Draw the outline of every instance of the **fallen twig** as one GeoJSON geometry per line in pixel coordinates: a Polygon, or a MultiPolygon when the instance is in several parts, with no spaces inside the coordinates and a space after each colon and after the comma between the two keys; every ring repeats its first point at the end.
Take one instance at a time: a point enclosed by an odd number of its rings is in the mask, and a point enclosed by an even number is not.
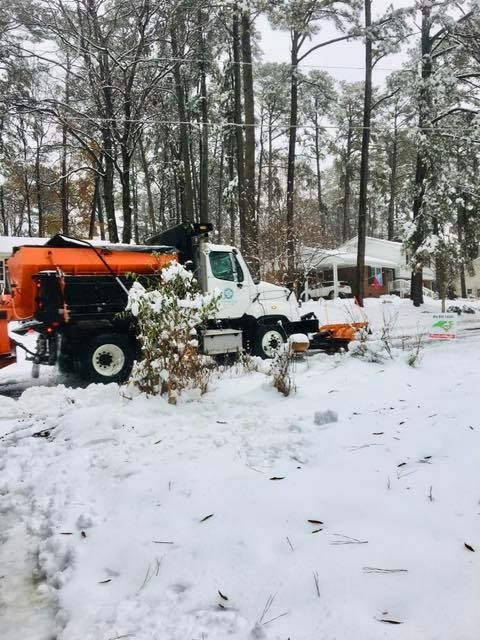
{"type": "Polygon", "coordinates": [[[214,514],[210,514],[206,516],[200,520],[200,523],[204,522],[214,516],[214,514]]]}
{"type": "Polygon", "coordinates": [[[266,625],[278,619],[287,615],[288,615],[289,612],[285,612],[269,620],[262,623],[264,625],[266,625]]]}
{"type": "Polygon", "coordinates": [[[138,590],[139,591],[140,591],[146,586],[153,576],[153,572],[152,574],[150,573],[151,569],[151,565],[149,564],[146,572],[145,577],[142,584],[138,590]]]}
{"type": "Polygon", "coordinates": [[[343,538],[343,540],[339,540],[331,542],[330,544],[333,545],[360,544],[366,544],[369,542],[365,540],[361,540],[340,534],[335,534],[332,535],[334,535],[343,538]]]}
{"type": "Polygon", "coordinates": [[[403,622],[395,620],[389,619],[383,619],[375,618],[376,620],[380,622],[394,625],[398,625],[403,624],[403,622]]]}
{"type": "Polygon", "coordinates": [[[363,567],[363,571],[366,573],[379,573],[383,574],[396,573],[405,573],[409,571],[406,569],[388,569],[373,567],[363,567]]]}
{"type": "Polygon", "coordinates": [[[259,624],[263,624],[263,620],[270,609],[276,596],[276,594],[270,594],[268,597],[266,602],[261,616],[259,620],[259,624]]]}

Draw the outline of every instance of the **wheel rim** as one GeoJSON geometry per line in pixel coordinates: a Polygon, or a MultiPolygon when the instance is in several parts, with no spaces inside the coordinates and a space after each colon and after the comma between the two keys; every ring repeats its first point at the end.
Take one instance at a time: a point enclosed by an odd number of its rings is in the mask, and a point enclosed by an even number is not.
{"type": "Polygon", "coordinates": [[[277,354],[284,342],[283,335],[279,332],[274,330],[270,330],[265,333],[262,338],[261,343],[262,349],[266,356],[272,358],[277,354]]]}
{"type": "Polygon", "coordinates": [[[117,375],[123,369],[125,362],[125,355],[122,349],[118,345],[112,344],[103,344],[95,350],[92,356],[92,364],[95,371],[97,374],[107,377],[111,377],[117,375]]]}

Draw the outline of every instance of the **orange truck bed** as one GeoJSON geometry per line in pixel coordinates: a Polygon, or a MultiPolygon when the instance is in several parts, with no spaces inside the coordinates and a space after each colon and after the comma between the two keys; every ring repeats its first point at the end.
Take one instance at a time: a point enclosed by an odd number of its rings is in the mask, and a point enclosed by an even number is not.
{"type": "Polygon", "coordinates": [[[175,252],[157,253],[147,251],[129,250],[128,247],[119,249],[107,247],[96,247],[97,250],[108,265],[106,266],[92,248],[87,247],[65,248],[42,246],[22,246],[7,261],[12,292],[10,307],[12,320],[25,320],[33,317],[35,309],[36,288],[32,277],[43,271],[57,271],[66,275],[107,275],[112,272],[116,275],[124,275],[128,273],[142,274],[151,274],[157,272],[177,257],[175,252]]]}
{"type": "Polygon", "coordinates": [[[124,276],[130,273],[141,275],[155,274],[172,261],[178,259],[178,253],[170,247],[140,247],[124,245],[101,246],[93,248],[56,235],[44,245],[24,246],[17,248],[7,262],[11,294],[0,296],[0,369],[15,361],[15,344],[8,336],[8,321],[21,321],[33,319],[37,310],[37,286],[33,277],[42,272],[55,272],[61,275],[105,275],[124,276]]]}

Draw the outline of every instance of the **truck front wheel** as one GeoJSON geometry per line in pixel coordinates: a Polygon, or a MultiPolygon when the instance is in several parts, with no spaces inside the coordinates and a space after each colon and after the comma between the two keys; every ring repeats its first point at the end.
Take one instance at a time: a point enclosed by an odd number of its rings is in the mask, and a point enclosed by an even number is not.
{"type": "Polygon", "coordinates": [[[254,354],[264,359],[271,359],[278,353],[286,341],[286,337],[284,331],[278,326],[267,325],[259,327],[255,336],[254,347],[254,354]]]}
{"type": "Polygon", "coordinates": [[[88,381],[101,383],[122,382],[128,378],[133,364],[134,356],[134,350],[128,336],[120,334],[101,334],[92,339],[85,354],[83,372],[85,377],[88,381]]]}

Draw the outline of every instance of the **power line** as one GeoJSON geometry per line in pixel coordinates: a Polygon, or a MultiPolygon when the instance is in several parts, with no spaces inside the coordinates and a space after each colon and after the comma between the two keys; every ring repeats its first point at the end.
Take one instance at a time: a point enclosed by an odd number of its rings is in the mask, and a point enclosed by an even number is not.
{"type": "MultiPolygon", "coordinates": [[[[143,119],[102,118],[85,116],[75,116],[55,119],[56,117],[49,115],[50,122],[61,122],[65,123],[72,122],[89,122],[96,125],[112,123],[121,124],[134,124],[172,126],[180,126],[184,125],[193,128],[201,128],[205,125],[212,128],[233,128],[238,127],[243,128],[252,127],[258,129],[262,127],[264,131],[287,131],[292,128],[302,130],[315,130],[314,124],[278,125],[267,127],[259,123],[252,123],[216,122],[210,121],[205,123],[192,121],[166,120],[151,119],[147,118],[143,119]]],[[[362,131],[367,128],[374,132],[407,131],[413,129],[416,131],[431,132],[435,133],[445,131],[471,131],[472,127],[461,127],[453,125],[449,127],[423,127],[403,125],[393,129],[390,127],[376,127],[378,126],[365,127],[362,125],[332,125],[327,124],[319,126],[319,129],[334,130],[351,129],[349,130],[362,131]]]]}
{"type": "MultiPolygon", "coordinates": [[[[263,65],[272,64],[279,64],[291,69],[296,67],[300,68],[334,70],[352,70],[365,72],[365,66],[345,65],[309,64],[301,62],[296,65],[292,65],[289,61],[282,62],[258,61],[247,62],[224,59],[218,61],[228,66],[249,66],[258,68],[263,65]]],[[[169,62],[185,64],[212,64],[215,60],[198,58],[165,56],[154,56],[142,62],[152,63],[157,62],[169,62]]],[[[373,71],[409,73],[415,73],[419,70],[412,68],[390,67],[380,67],[374,66],[373,71]]],[[[19,49],[31,57],[42,58],[42,53],[37,54],[34,50],[30,51],[24,47],[18,46],[19,49]]],[[[48,55],[55,55],[58,51],[44,51],[43,54],[48,55]]],[[[57,64],[61,66],[61,61],[49,60],[53,65],[57,64]]]]}

